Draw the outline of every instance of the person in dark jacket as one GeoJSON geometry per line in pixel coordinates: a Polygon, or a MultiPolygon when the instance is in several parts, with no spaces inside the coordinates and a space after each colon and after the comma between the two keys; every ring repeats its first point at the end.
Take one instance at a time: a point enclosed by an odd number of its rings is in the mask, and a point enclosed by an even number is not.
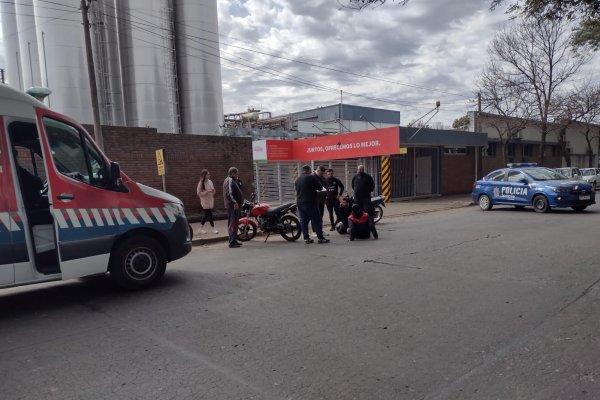
{"type": "Polygon", "coordinates": [[[334,172],[331,168],[326,170],[325,187],[327,191],[326,196],[326,206],[328,211],[331,227],[330,229],[331,231],[335,230],[335,221],[339,218],[340,206],[340,202],[339,198],[343,193],[344,189],[344,185],[339,179],[334,176],[334,172]],[[335,213],[335,220],[334,217],[334,211],[335,213]]]}
{"type": "Polygon", "coordinates": [[[238,183],[239,177],[239,172],[237,168],[231,167],[228,171],[228,177],[224,180],[223,189],[224,205],[227,210],[228,220],[229,248],[235,248],[240,247],[241,243],[237,241],[237,237],[240,214],[240,208],[243,204],[243,195],[238,183]]]}
{"type": "Polygon", "coordinates": [[[338,214],[338,218],[335,223],[335,228],[339,234],[346,234],[348,230],[349,226],[349,221],[348,219],[351,213],[351,205],[349,197],[343,197],[340,202],[339,212],[338,214]]]}
{"type": "Polygon", "coordinates": [[[300,219],[301,227],[305,243],[309,244],[315,241],[310,238],[308,230],[308,223],[311,223],[313,231],[317,234],[319,244],[330,242],[324,237],[322,227],[322,220],[319,213],[318,202],[318,194],[323,188],[316,175],[311,173],[311,168],[308,164],[302,167],[302,173],[295,183],[297,199],[297,203],[300,219]]]}
{"type": "Polygon", "coordinates": [[[315,170],[314,174],[317,178],[323,189],[318,193],[317,200],[318,207],[321,219],[321,225],[323,219],[326,201],[327,194],[326,189],[326,181],[325,174],[326,168],[320,164],[315,170]]]}
{"type": "Polygon", "coordinates": [[[367,213],[361,210],[360,206],[357,204],[352,205],[352,212],[348,219],[349,221],[349,227],[348,231],[350,235],[350,241],[352,241],[356,238],[361,239],[369,239],[372,233],[374,239],[378,239],[378,234],[373,221],[367,213]]]}
{"type": "Polygon", "coordinates": [[[354,198],[356,203],[360,206],[362,210],[368,213],[372,219],[374,211],[371,202],[371,192],[375,189],[375,184],[372,176],[364,172],[364,165],[359,165],[357,169],[357,173],[352,180],[352,188],[354,192],[354,198]]]}

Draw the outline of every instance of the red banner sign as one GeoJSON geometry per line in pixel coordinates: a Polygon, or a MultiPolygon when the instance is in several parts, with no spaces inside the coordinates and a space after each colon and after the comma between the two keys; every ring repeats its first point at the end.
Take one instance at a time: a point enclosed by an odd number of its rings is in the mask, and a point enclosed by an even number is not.
{"type": "Polygon", "coordinates": [[[353,158],[397,154],[399,150],[399,126],[374,130],[312,138],[291,141],[285,140],[266,140],[267,154],[267,159],[276,161],[289,160],[307,161],[314,160],[346,159],[353,158]]]}

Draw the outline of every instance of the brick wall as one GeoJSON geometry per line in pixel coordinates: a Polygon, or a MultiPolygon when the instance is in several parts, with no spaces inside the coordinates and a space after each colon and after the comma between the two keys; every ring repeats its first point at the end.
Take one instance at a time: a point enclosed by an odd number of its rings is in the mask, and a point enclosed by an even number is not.
{"type": "Polygon", "coordinates": [[[469,193],[472,191],[472,186],[475,179],[475,157],[473,148],[469,148],[469,155],[454,155],[444,154],[442,157],[442,195],[469,193]]]}
{"type": "MultiPolygon", "coordinates": [[[[218,136],[170,134],[158,133],[153,128],[140,128],[104,126],[103,133],[105,153],[111,160],[119,163],[123,172],[135,181],[162,190],[162,180],[157,174],[155,150],[165,148],[166,178],[166,191],[183,200],[188,216],[202,212],[196,192],[201,170],[205,168],[209,170],[217,192],[215,198],[215,210],[218,215],[223,213],[222,185],[230,166],[234,166],[239,169],[245,197],[250,197],[251,185],[254,179],[253,172],[251,138],[218,136]]],[[[93,132],[93,126],[85,126],[89,133],[93,132]]]]}

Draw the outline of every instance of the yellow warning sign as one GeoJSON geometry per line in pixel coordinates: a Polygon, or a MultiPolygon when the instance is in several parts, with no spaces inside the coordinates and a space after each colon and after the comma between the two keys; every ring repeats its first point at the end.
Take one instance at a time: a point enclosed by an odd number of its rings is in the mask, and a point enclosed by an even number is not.
{"type": "Polygon", "coordinates": [[[399,150],[399,154],[404,155],[408,154],[407,153],[407,147],[400,147],[399,150]]]}
{"type": "Polygon", "coordinates": [[[160,149],[156,150],[156,158],[158,173],[159,176],[164,176],[165,174],[165,166],[164,153],[164,149],[160,149]]]}

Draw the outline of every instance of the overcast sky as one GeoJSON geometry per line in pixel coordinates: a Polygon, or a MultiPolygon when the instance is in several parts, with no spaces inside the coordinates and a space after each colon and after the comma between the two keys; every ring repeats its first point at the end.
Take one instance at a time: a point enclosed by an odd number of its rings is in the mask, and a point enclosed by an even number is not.
{"type": "Polygon", "coordinates": [[[397,110],[401,111],[401,123],[405,125],[433,109],[437,100],[441,101],[440,113],[432,120],[448,124],[475,107],[474,81],[487,59],[486,50],[489,39],[509,19],[502,11],[490,12],[488,1],[476,0],[412,0],[405,8],[392,3],[373,9],[358,11],[341,8],[336,0],[218,0],[222,56],[230,59],[235,55],[292,76],[290,80],[307,82],[326,87],[320,89],[222,61],[224,112],[240,112],[252,107],[279,114],[320,106],[339,103],[342,89],[344,103],[397,110]],[[253,52],[259,51],[330,68],[325,69],[253,52]],[[353,72],[356,76],[331,69],[353,72]],[[243,50],[227,44],[249,48],[243,50]]]}
{"type": "MultiPolygon", "coordinates": [[[[342,8],[335,0],[218,0],[224,108],[225,113],[243,112],[252,107],[278,115],[315,107],[340,103],[340,89],[344,103],[397,110],[401,111],[401,123],[405,125],[432,110],[437,99],[441,102],[440,113],[430,121],[451,125],[453,120],[476,108],[475,82],[487,60],[487,46],[494,33],[510,21],[502,10],[489,11],[490,0],[412,0],[403,8],[392,2],[380,7],[359,11],[342,8]],[[247,65],[235,64],[231,60],[247,65]]],[[[0,67],[6,65],[0,57],[0,67]]]]}

